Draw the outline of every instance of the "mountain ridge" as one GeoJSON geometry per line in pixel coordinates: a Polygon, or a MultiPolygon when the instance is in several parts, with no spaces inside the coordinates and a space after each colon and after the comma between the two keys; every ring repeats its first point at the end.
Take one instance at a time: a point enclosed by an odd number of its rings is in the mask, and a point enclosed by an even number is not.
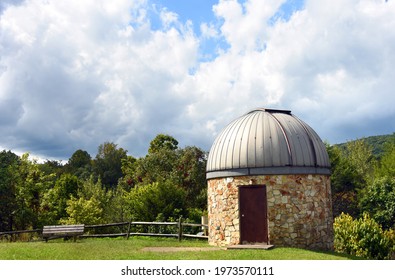
{"type": "Polygon", "coordinates": [[[385,150],[385,146],[389,144],[390,143],[394,143],[395,145],[395,132],[391,133],[393,134],[378,135],[365,137],[354,140],[351,140],[343,143],[335,144],[332,146],[337,146],[341,148],[341,149],[345,149],[347,143],[363,140],[366,143],[372,148],[372,152],[373,154],[376,158],[380,158],[383,154],[385,150]]]}

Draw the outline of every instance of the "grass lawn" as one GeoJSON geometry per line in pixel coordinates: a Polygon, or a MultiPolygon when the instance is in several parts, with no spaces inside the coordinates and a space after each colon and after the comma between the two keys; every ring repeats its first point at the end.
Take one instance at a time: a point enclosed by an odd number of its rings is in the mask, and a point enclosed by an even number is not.
{"type": "Polygon", "coordinates": [[[121,238],[113,239],[106,238],[100,239],[82,239],[75,242],[59,239],[50,241],[47,243],[39,241],[37,242],[30,242],[0,243],[0,260],[339,260],[354,259],[354,257],[348,255],[291,248],[276,248],[269,250],[226,250],[202,251],[151,252],[142,249],[149,247],[210,247],[206,241],[196,240],[183,240],[181,243],[174,239],[164,238],[140,237],[134,237],[127,240],[121,238]]]}

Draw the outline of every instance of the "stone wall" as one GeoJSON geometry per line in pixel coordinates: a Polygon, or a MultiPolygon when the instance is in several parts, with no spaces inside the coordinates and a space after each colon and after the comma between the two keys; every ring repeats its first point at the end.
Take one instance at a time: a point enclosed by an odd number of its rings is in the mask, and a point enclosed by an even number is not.
{"type": "Polygon", "coordinates": [[[219,246],[235,245],[240,243],[239,224],[238,186],[249,185],[266,185],[267,195],[269,243],[274,245],[314,249],[332,250],[333,244],[333,224],[330,181],[329,176],[323,175],[274,175],[270,176],[247,176],[212,179],[208,180],[208,208],[209,230],[209,244],[219,246]]]}

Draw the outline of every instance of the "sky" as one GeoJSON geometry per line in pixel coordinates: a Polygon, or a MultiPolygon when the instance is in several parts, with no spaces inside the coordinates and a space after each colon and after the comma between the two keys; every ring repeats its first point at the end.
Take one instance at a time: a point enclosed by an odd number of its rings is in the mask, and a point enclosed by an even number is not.
{"type": "Polygon", "coordinates": [[[140,157],[146,155],[150,141],[160,133],[171,135],[179,141],[179,147],[196,146],[208,151],[219,132],[233,120],[258,107],[291,110],[293,114],[310,125],[324,141],[335,144],[373,135],[392,134],[395,130],[395,0],[389,0],[187,0],[60,0],[0,0],[0,148],[19,153],[28,152],[40,158],[67,161],[76,150],[81,149],[95,156],[99,145],[105,142],[112,142],[127,150],[129,155],[140,157]]]}

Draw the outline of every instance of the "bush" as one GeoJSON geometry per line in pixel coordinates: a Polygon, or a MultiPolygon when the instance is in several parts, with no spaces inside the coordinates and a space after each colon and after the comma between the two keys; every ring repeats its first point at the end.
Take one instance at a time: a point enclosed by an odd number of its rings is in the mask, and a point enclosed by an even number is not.
{"type": "Polygon", "coordinates": [[[334,225],[334,232],[335,236],[334,243],[335,251],[349,254],[369,259],[390,259],[394,249],[395,236],[393,230],[383,231],[382,227],[376,222],[370,218],[368,214],[364,214],[362,218],[355,220],[349,215],[342,213],[339,217],[335,218],[334,225]]]}
{"type": "Polygon", "coordinates": [[[67,203],[68,205],[66,210],[70,217],[61,219],[61,224],[82,224],[93,225],[102,223],[102,214],[103,210],[101,207],[100,203],[97,199],[93,197],[88,200],[82,197],[78,198],[72,197],[67,203]]]}

